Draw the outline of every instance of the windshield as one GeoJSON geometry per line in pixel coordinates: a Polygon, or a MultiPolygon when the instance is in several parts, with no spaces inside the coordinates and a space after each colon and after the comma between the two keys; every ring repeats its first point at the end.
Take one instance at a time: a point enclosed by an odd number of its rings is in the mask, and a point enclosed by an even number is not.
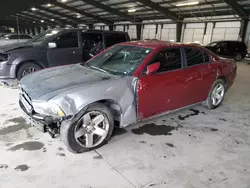
{"type": "Polygon", "coordinates": [[[37,45],[43,43],[47,38],[55,35],[59,32],[61,31],[57,29],[53,29],[55,30],[49,30],[43,33],[42,33],[39,35],[28,41],[28,43],[35,44],[37,45]]]}
{"type": "Polygon", "coordinates": [[[213,47],[217,45],[219,43],[217,42],[212,42],[207,45],[208,46],[213,47]]]}
{"type": "Polygon", "coordinates": [[[149,55],[152,50],[153,49],[134,46],[129,46],[117,45],[112,47],[105,52],[98,55],[93,59],[92,59],[86,63],[86,66],[90,67],[94,69],[116,75],[132,75],[134,72],[143,61],[145,57],[149,55]]]}

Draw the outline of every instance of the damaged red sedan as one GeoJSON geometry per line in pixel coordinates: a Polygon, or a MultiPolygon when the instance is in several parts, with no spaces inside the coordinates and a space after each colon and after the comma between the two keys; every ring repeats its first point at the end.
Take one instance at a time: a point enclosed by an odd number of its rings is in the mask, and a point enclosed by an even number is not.
{"type": "Polygon", "coordinates": [[[110,139],[115,124],[121,128],[153,116],[165,113],[191,105],[201,103],[205,104],[210,109],[218,107],[222,102],[226,91],[233,83],[236,76],[237,65],[231,60],[221,59],[211,52],[204,48],[197,46],[171,43],[167,42],[146,40],[148,41],[143,41],[129,42],[116,45],[108,49],[95,57],[84,64],[79,64],[53,68],[36,72],[23,78],[20,82],[20,106],[27,121],[41,130],[49,133],[53,136],[60,133],[61,138],[70,151],[78,153],[90,150],[100,146],[110,139]]]}

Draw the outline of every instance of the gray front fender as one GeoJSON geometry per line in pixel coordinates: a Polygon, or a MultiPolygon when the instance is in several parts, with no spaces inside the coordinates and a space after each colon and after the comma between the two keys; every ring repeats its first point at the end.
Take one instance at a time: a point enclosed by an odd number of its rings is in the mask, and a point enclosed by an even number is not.
{"type": "Polygon", "coordinates": [[[90,104],[100,101],[105,100],[111,100],[116,102],[120,106],[121,112],[121,126],[125,126],[129,124],[137,122],[136,105],[136,97],[135,90],[137,82],[137,78],[130,76],[127,77],[120,78],[118,79],[101,81],[98,83],[87,85],[83,87],[75,88],[71,90],[66,93],[59,95],[49,101],[51,101],[59,105],[64,111],[68,115],[75,115],[79,113],[83,109],[90,104]]]}

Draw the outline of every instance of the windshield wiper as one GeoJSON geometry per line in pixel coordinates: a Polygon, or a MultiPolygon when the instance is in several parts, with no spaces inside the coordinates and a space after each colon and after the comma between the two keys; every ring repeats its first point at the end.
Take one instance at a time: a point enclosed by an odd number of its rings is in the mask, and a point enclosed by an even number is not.
{"type": "Polygon", "coordinates": [[[93,66],[89,66],[92,68],[105,73],[110,74],[110,73],[98,67],[93,66]]]}

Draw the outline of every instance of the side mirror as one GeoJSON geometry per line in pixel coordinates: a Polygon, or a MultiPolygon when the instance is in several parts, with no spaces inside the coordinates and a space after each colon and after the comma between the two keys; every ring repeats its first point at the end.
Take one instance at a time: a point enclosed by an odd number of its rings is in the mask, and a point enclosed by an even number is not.
{"type": "Polygon", "coordinates": [[[148,75],[152,75],[153,73],[157,72],[160,66],[160,62],[156,62],[156,63],[151,64],[147,66],[147,70],[146,74],[148,75]]]}
{"type": "Polygon", "coordinates": [[[57,48],[57,44],[54,42],[49,42],[48,44],[48,48],[53,49],[53,48],[57,48]]]}

